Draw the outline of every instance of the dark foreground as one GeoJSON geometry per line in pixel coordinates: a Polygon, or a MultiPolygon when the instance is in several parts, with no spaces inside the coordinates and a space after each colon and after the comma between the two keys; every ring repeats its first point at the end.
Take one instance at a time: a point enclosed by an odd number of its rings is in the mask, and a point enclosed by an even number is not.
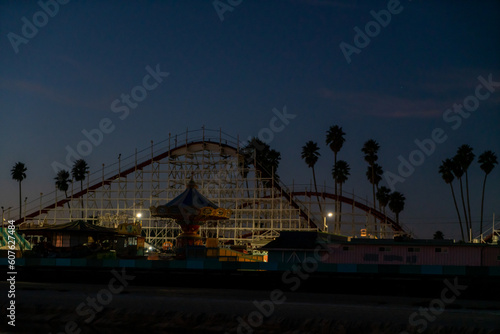
{"type": "MultiPolygon", "coordinates": [[[[126,270],[55,270],[48,268],[33,269],[19,273],[16,284],[16,330],[2,320],[1,333],[243,333],[466,333],[500,333],[500,300],[498,290],[499,280],[448,277],[430,278],[400,278],[396,277],[307,275],[303,273],[285,276],[281,273],[255,272],[232,272],[228,273],[195,271],[155,272],[126,270]]],[[[2,318],[6,319],[6,303],[2,296],[2,318]]],[[[0,283],[2,291],[7,291],[7,283],[0,283]]]]}

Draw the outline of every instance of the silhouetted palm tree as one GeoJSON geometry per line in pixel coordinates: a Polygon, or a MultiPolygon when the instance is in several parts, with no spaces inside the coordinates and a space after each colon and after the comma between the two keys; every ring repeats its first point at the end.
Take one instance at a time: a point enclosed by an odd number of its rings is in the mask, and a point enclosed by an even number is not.
{"type": "MultiPolygon", "coordinates": [[[[330,127],[326,134],[326,143],[334,154],[334,162],[333,166],[335,166],[337,162],[337,154],[341,149],[345,141],[345,133],[341,126],[335,125],[330,127]]],[[[335,190],[335,196],[337,199],[337,186],[338,180],[334,178],[335,184],[334,188],[335,190]]],[[[337,200],[335,200],[335,207],[336,211],[338,210],[337,205],[337,200]]],[[[336,217],[335,219],[337,219],[337,215],[336,217]]]]}
{"type": "MultiPolygon", "coordinates": [[[[85,160],[81,159],[75,161],[72,170],[72,175],[74,180],[76,181],[80,181],[81,185],[81,191],[83,191],[83,182],[85,179],[89,168],[85,160]]],[[[81,196],[82,219],[84,215],[83,210],[83,196],[81,196]]]]}
{"type": "Polygon", "coordinates": [[[378,155],[377,155],[379,148],[380,150],[380,146],[375,140],[371,139],[366,141],[361,150],[364,154],[364,158],[371,168],[370,171],[370,176],[368,177],[372,185],[373,195],[373,204],[375,209],[376,205],[376,201],[375,186],[378,182],[376,182],[376,170],[377,169],[373,168],[375,163],[378,159],[378,155]]]}
{"type": "Polygon", "coordinates": [[[374,185],[377,190],[378,190],[378,185],[379,183],[382,179],[383,171],[381,166],[376,163],[372,165],[368,166],[366,174],[368,181],[374,185]]]}
{"type": "Polygon", "coordinates": [[[470,205],[469,194],[468,173],[468,169],[475,157],[473,150],[469,145],[461,145],[457,150],[457,154],[458,160],[465,174],[466,180],[466,190],[467,202],[468,218],[471,230],[472,228],[471,212],[470,205]]]}
{"type": "MultiPolygon", "coordinates": [[[[60,170],[55,178],[56,182],[55,183],[58,190],[64,192],[66,197],[67,198],[68,198],[67,191],[69,187],[69,182],[72,182],[69,180],[70,176],[69,172],[65,170],[60,170]]],[[[70,208],[70,204],[68,201],[68,208],[70,208]]]]}
{"type": "Polygon", "coordinates": [[[301,158],[304,159],[308,167],[312,169],[313,179],[317,200],[320,212],[322,217],[324,216],[319,198],[317,187],[315,172],[315,165],[320,155],[319,150],[318,144],[312,141],[308,141],[302,148],[301,158]]]}
{"type": "Polygon", "coordinates": [[[483,183],[482,196],[481,207],[480,230],[480,236],[483,232],[483,214],[484,198],[486,181],[488,174],[490,174],[493,169],[498,162],[496,154],[492,151],[488,150],[483,153],[479,156],[478,161],[480,165],[481,170],[485,172],[485,175],[483,183]]]}
{"type": "MultiPolygon", "coordinates": [[[[332,173],[333,178],[337,180],[339,187],[340,196],[342,196],[342,189],[343,185],[347,180],[350,174],[350,167],[347,162],[343,160],[339,160],[333,168],[332,173]]],[[[338,212],[335,212],[336,216],[338,216],[338,220],[337,229],[336,233],[340,233],[341,225],[342,203],[343,202],[339,201],[338,212]]]]}
{"type": "Polygon", "coordinates": [[[464,175],[464,171],[462,168],[457,156],[455,156],[450,160],[452,161],[451,168],[455,177],[459,180],[460,187],[460,191],[462,206],[464,214],[464,218],[465,222],[467,235],[468,235],[468,239],[470,239],[470,227],[465,204],[463,188],[462,176],[464,175]]]}
{"type": "Polygon", "coordinates": [[[18,162],[12,167],[11,172],[12,179],[18,181],[19,185],[19,218],[23,217],[22,216],[22,190],[21,183],[26,177],[26,173],[27,169],[24,163],[20,162],[18,162]]]}
{"type": "Polygon", "coordinates": [[[450,159],[445,159],[439,167],[439,172],[441,175],[446,184],[449,184],[451,189],[453,200],[456,210],[458,217],[460,228],[462,238],[462,242],[464,239],[464,235],[462,222],[460,213],[454,192],[454,190],[452,182],[454,181],[453,166],[454,162],[450,159]]]}
{"type": "Polygon", "coordinates": [[[389,202],[388,207],[389,205],[390,210],[394,212],[396,217],[396,223],[399,224],[399,213],[404,210],[405,202],[406,198],[405,197],[402,193],[396,191],[396,192],[391,193],[389,202]]]}

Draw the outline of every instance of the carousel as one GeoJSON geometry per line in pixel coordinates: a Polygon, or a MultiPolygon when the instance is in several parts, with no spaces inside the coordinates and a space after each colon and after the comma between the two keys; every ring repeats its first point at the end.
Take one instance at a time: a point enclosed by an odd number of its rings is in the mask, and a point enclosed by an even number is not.
{"type": "Polygon", "coordinates": [[[203,241],[199,233],[199,227],[209,221],[229,219],[231,215],[231,210],[218,207],[199,192],[196,183],[191,179],[187,186],[186,190],[178,196],[166,204],[156,207],[150,207],[151,217],[168,218],[174,219],[180,226],[182,233],[176,237],[176,248],[178,251],[184,249],[188,246],[203,246],[203,241]]]}

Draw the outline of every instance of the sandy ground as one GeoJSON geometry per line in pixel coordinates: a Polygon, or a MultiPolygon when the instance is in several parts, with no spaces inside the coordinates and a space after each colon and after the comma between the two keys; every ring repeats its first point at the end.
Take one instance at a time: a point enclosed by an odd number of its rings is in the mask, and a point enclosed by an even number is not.
{"type": "MultiPolygon", "coordinates": [[[[461,300],[459,295],[453,302],[445,303],[445,309],[441,311],[439,302],[431,298],[306,293],[286,291],[280,292],[228,289],[194,289],[182,287],[171,288],[140,286],[126,286],[119,292],[119,284],[114,285],[115,292],[111,293],[108,285],[55,283],[26,283],[18,282],[16,288],[16,330],[6,324],[5,319],[1,325],[2,333],[178,333],[400,333],[500,333],[500,301],[461,300]],[[434,304],[435,313],[424,311],[434,304]]],[[[2,312],[4,320],[7,305],[2,295],[2,312]]],[[[7,283],[0,283],[1,291],[7,291],[7,283]]],[[[441,300],[438,294],[436,300],[441,300]]]]}

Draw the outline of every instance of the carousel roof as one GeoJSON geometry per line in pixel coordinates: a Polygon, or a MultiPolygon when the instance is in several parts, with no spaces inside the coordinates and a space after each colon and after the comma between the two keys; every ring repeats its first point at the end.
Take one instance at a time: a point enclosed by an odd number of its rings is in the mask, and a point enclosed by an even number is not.
{"type": "Polygon", "coordinates": [[[176,219],[180,223],[188,223],[193,222],[197,224],[204,221],[213,220],[228,219],[232,212],[228,209],[220,208],[204,196],[197,190],[197,185],[192,179],[188,184],[186,190],[178,196],[166,204],[161,206],[149,208],[153,217],[169,218],[176,219]]]}

